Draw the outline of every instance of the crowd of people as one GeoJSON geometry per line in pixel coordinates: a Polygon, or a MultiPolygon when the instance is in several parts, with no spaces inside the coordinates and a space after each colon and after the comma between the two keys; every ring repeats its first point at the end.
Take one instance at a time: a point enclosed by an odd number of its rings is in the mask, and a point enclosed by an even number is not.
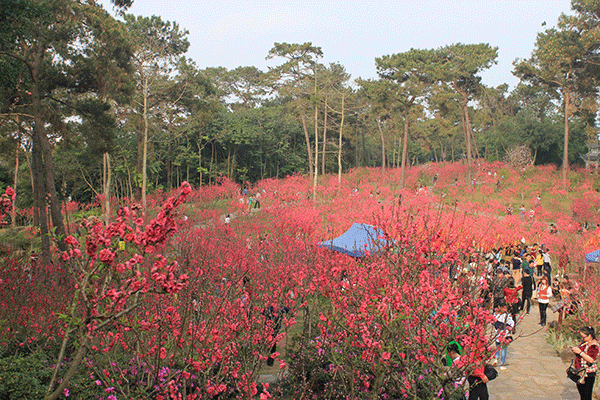
{"type": "MultiPolygon", "coordinates": [[[[553,268],[550,249],[545,245],[519,243],[492,250],[482,256],[485,260],[485,278],[479,278],[467,268],[451,272],[453,279],[460,279],[461,275],[471,280],[472,286],[479,290],[485,304],[494,315],[494,322],[490,328],[494,339],[495,349],[493,358],[486,363],[502,370],[507,369],[507,357],[508,347],[513,340],[517,324],[520,318],[530,314],[533,301],[538,303],[540,330],[548,324],[548,309],[551,303],[553,311],[558,313],[558,324],[578,310],[583,289],[565,274],[565,254],[558,253],[559,268],[553,268]]],[[[584,327],[580,332],[586,344],[571,349],[576,356],[577,368],[586,367],[585,378],[577,386],[582,399],[590,399],[597,368],[596,359],[598,354],[593,327],[584,327]]],[[[488,399],[487,383],[490,379],[484,372],[484,362],[481,367],[474,370],[465,381],[470,399],[488,399]]],[[[456,358],[461,353],[453,347],[448,347],[447,352],[456,358]]]]}

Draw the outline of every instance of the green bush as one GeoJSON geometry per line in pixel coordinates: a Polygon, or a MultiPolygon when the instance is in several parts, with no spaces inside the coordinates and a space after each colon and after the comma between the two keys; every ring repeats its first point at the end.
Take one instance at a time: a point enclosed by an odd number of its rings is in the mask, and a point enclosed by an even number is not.
{"type": "Polygon", "coordinates": [[[0,358],[0,399],[4,400],[31,399],[40,399],[44,397],[52,372],[50,366],[51,362],[43,353],[35,353],[25,356],[18,355],[0,358]]]}

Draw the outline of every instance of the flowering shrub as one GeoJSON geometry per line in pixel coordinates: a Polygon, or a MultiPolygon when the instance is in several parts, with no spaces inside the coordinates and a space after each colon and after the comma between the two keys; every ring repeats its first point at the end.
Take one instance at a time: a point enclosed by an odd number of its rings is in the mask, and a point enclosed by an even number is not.
{"type": "Polygon", "coordinates": [[[0,227],[7,225],[9,223],[5,219],[13,204],[16,197],[16,193],[14,191],[10,186],[5,189],[5,193],[0,196],[0,227]]]}
{"type": "MultiPolygon", "coordinates": [[[[188,276],[179,272],[177,261],[169,261],[157,251],[177,228],[174,218],[174,211],[191,191],[190,185],[183,183],[180,196],[168,198],[157,216],[144,227],[142,218],[134,218],[127,208],[120,210],[116,221],[105,226],[95,219],[86,224],[87,232],[84,252],[76,237],[69,236],[64,240],[69,247],[61,256],[74,284],[72,301],[65,313],[60,315],[66,329],[60,333],[62,341],[53,375],[48,386],[48,399],[56,398],[67,389],[70,379],[74,376],[88,351],[108,352],[117,344],[125,345],[120,337],[119,330],[130,330],[132,326],[122,326],[127,323],[125,317],[139,306],[142,296],[154,294],[168,296],[176,295],[187,283],[188,276]],[[73,335],[77,343],[68,363],[63,364],[73,335]]],[[[150,324],[142,320],[137,323],[147,328],[150,324]]],[[[146,321],[155,317],[146,314],[146,321]]],[[[157,351],[153,347],[151,354],[157,351]]]]}
{"type": "MultiPolygon", "coordinates": [[[[429,216],[416,218],[410,222],[390,221],[384,224],[396,242],[385,256],[370,260],[365,264],[337,258],[325,258],[312,287],[326,305],[317,308],[318,318],[310,336],[308,326],[303,329],[304,334],[297,342],[290,364],[294,379],[294,397],[340,398],[365,396],[375,398],[431,398],[442,388],[448,398],[455,390],[440,360],[445,354],[446,345],[453,340],[461,342],[466,352],[461,370],[471,370],[488,357],[490,339],[486,335],[486,326],[492,319],[478,292],[472,294],[473,280],[460,280],[455,282],[449,279],[449,267],[464,263],[469,254],[469,248],[460,246],[458,240],[460,226],[445,231],[426,228],[429,216]]],[[[471,269],[470,274],[475,278],[482,273],[482,269],[471,269]]]]}
{"type": "MultiPolygon", "coordinates": [[[[446,398],[459,395],[440,360],[449,341],[458,340],[466,352],[455,374],[468,373],[490,354],[485,328],[491,318],[480,298],[487,284],[478,255],[481,251],[521,241],[543,243],[550,249],[554,265],[564,252],[572,261],[563,270],[577,274],[584,253],[600,243],[599,235],[582,229],[570,215],[571,202],[577,210],[581,194],[564,190],[554,168],[517,170],[502,163],[477,163],[474,182],[464,182],[466,164],[442,163],[408,169],[405,189],[398,190],[399,170],[355,169],[337,181],[337,176],[322,176],[314,192],[308,179],[299,175],[261,181],[249,190],[249,197],[260,193],[261,212],[250,212],[238,185],[223,178],[217,185],[193,190],[187,184],[175,191],[149,198],[148,217],[135,210],[110,204],[117,215],[105,225],[93,217],[82,220],[78,233],[66,238],[68,250],[60,254],[61,263],[31,267],[7,259],[0,277],[0,338],[4,354],[16,354],[36,364],[28,355],[42,353],[47,356],[44,385],[52,388],[47,398],[155,398],[159,399],[242,398],[289,396],[296,398],[376,398],[431,397],[439,393],[446,398]],[[386,253],[358,262],[346,256],[317,249],[317,242],[341,235],[354,222],[371,223],[382,229],[393,243],[386,253]],[[533,219],[505,215],[509,203],[517,210],[521,203],[535,210],[533,219]],[[279,374],[289,384],[276,387],[261,383],[265,367],[270,374],[279,374]],[[559,233],[549,234],[548,223],[555,223],[559,233]],[[227,224],[222,220],[225,212],[233,216],[227,224]]],[[[593,308],[599,292],[591,279],[585,288],[591,301],[567,325],[595,320],[593,308]]],[[[584,193],[592,191],[593,179],[582,173],[577,181],[584,193]]]]}

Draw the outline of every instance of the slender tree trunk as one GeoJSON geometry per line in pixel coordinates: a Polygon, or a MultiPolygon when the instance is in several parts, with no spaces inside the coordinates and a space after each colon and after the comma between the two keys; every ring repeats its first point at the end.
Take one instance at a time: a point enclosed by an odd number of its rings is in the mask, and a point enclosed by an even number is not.
{"type": "Polygon", "coordinates": [[[568,157],[569,153],[569,121],[570,113],[569,109],[570,105],[570,91],[565,90],[564,99],[565,104],[564,115],[564,121],[565,119],[564,128],[564,144],[563,159],[562,174],[563,186],[567,187],[566,186],[567,182],[567,175],[569,168],[569,161],[568,157]]]}
{"type": "Polygon", "coordinates": [[[382,172],[385,173],[386,163],[386,157],[385,140],[383,132],[379,118],[378,117],[377,122],[378,128],[380,135],[382,146],[382,172]]]}
{"type": "Polygon", "coordinates": [[[167,158],[166,162],[167,174],[167,190],[171,190],[173,186],[172,182],[173,176],[173,164],[172,160],[173,156],[172,151],[172,146],[171,141],[169,138],[167,141],[167,158]]]}
{"type": "Polygon", "coordinates": [[[110,205],[110,196],[111,174],[110,156],[107,152],[103,154],[103,215],[103,219],[106,224],[109,222],[111,212],[110,205]]]}
{"type": "Polygon", "coordinates": [[[227,164],[226,162],[227,174],[228,178],[232,179],[231,173],[231,169],[230,165],[231,159],[231,151],[230,147],[228,147],[227,156],[227,164]]]}
{"type": "Polygon", "coordinates": [[[314,128],[315,138],[315,163],[313,183],[313,198],[316,199],[315,193],[317,185],[318,179],[318,165],[319,151],[318,142],[319,144],[318,135],[318,107],[316,103],[315,105],[315,113],[314,118],[315,124],[314,128]]]}
{"type": "Polygon", "coordinates": [[[323,135],[322,156],[322,169],[321,173],[325,175],[325,155],[326,151],[327,131],[327,119],[328,115],[327,108],[327,96],[325,97],[324,118],[323,135]]]}
{"type": "MultiPolygon", "coordinates": [[[[46,132],[42,114],[41,98],[38,78],[40,75],[40,71],[42,59],[42,49],[37,49],[35,56],[35,60],[33,66],[33,78],[32,93],[31,97],[32,101],[32,112],[34,116],[34,125],[33,134],[36,139],[33,145],[37,144],[39,153],[38,160],[42,163],[37,166],[42,169],[42,173],[41,177],[45,178],[45,191],[38,194],[38,200],[44,200],[40,202],[45,212],[40,211],[40,214],[45,214],[46,205],[45,196],[48,192],[50,203],[50,213],[57,237],[57,246],[62,251],[66,250],[66,246],[64,242],[65,234],[65,229],[62,218],[61,208],[56,190],[54,176],[54,171],[52,159],[52,150],[46,132]]],[[[42,243],[45,243],[43,239],[42,243]]]]}
{"type": "Polygon", "coordinates": [[[307,149],[308,158],[309,170],[309,178],[313,180],[314,174],[313,163],[313,158],[309,135],[306,123],[306,118],[304,113],[301,114],[301,119],[305,136],[305,138],[307,149]]]}
{"type": "Polygon", "coordinates": [[[54,171],[52,159],[52,151],[47,136],[44,134],[40,139],[42,146],[46,183],[46,188],[50,196],[50,213],[55,233],[58,239],[56,244],[61,251],[65,251],[67,248],[64,242],[66,235],[65,227],[62,218],[61,206],[55,186],[54,171]]]}
{"type": "Polygon", "coordinates": [[[147,154],[148,132],[148,79],[149,78],[145,77],[143,83],[143,120],[144,126],[143,126],[142,149],[142,181],[141,194],[142,208],[144,214],[146,212],[147,198],[146,200],[147,178],[147,154]]]}
{"type": "Polygon", "coordinates": [[[403,139],[402,141],[399,137],[398,141],[397,152],[399,155],[398,159],[397,157],[396,168],[401,167],[402,163],[402,153],[403,139]]]}
{"type": "Polygon", "coordinates": [[[203,177],[202,168],[202,156],[201,152],[202,148],[200,145],[200,143],[198,143],[198,159],[199,165],[198,163],[199,177],[199,186],[202,186],[203,177]]]}
{"type": "Polygon", "coordinates": [[[366,152],[365,135],[364,128],[361,132],[362,148],[361,157],[363,166],[368,165],[367,159],[366,156],[366,152]]]}
{"type": "Polygon", "coordinates": [[[468,173],[468,181],[470,185],[473,173],[472,168],[473,162],[472,158],[471,141],[471,125],[468,110],[466,97],[463,106],[463,110],[465,122],[465,127],[464,125],[465,130],[466,148],[467,155],[468,173]]]}
{"type": "Polygon", "coordinates": [[[215,140],[213,140],[211,144],[211,158],[209,170],[209,184],[212,183],[213,172],[213,168],[216,156],[215,155],[215,140]]]}
{"type": "MultiPolygon", "coordinates": [[[[17,143],[15,155],[15,171],[13,177],[13,190],[17,193],[18,178],[19,164],[19,157],[20,143],[21,139],[19,134],[17,134],[17,143]]],[[[11,224],[14,228],[16,225],[16,207],[13,202],[10,212],[11,224]]],[[[17,126],[19,125],[17,116],[17,126]]]]}
{"type": "Polygon", "coordinates": [[[340,128],[339,132],[338,149],[338,184],[342,183],[341,182],[342,168],[342,145],[343,131],[345,116],[345,96],[342,96],[342,104],[340,128]]]}
{"type": "Polygon", "coordinates": [[[50,239],[48,233],[48,228],[46,208],[46,190],[45,186],[41,148],[37,135],[34,132],[32,148],[32,171],[34,207],[34,222],[37,217],[37,225],[39,229],[39,233],[41,240],[41,257],[42,265],[48,265],[51,259],[50,250],[50,239]]]}
{"type": "Polygon", "coordinates": [[[127,171],[128,177],[127,181],[128,193],[130,200],[130,202],[133,198],[134,200],[133,185],[131,177],[131,171],[128,165],[127,167],[127,171]]]}
{"type": "Polygon", "coordinates": [[[443,144],[441,140],[439,140],[440,149],[441,153],[441,160],[442,162],[446,160],[446,156],[445,151],[443,144]]]}
{"type": "Polygon", "coordinates": [[[406,112],[404,116],[404,127],[403,146],[402,150],[401,169],[400,189],[403,189],[405,185],[406,169],[407,160],[408,154],[408,137],[409,129],[408,112],[406,112]]]}
{"type": "Polygon", "coordinates": [[[359,128],[358,130],[359,122],[358,113],[356,113],[355,130],[355,167],[359,167],[359,128]]]}

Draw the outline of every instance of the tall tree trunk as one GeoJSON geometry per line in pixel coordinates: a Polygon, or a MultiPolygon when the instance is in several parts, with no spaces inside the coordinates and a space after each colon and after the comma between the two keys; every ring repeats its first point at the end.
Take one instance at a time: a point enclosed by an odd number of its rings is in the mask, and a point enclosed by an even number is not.
{"type": "Polygon", "coordinates": [[[35,172],[34,166],[32,158],[33,158],[33,151],[29,152],[31,153],[25,152],[24,153],[30,174],[30,182],[32,189],[33,213],[32,217],[33,221],[33,225],[36,227],[39,226],[39,208],[37,204],[36,190],[36,186],[34,178],[35,172]]]}
{"type": "MultiPolygon", "coordinates": [[[[314,127],[315,137],[315,164],[313,182],[313,198],[316,199],[315,192],[317,184],[318,178],[318,163],[319,151],[318,142],[319,144],[318,135],[318,103],[315,102],[315,112],[314,119],[315,123],[314,127]]],[[[316,94],[316,87],[315,92],[316,94]]]]}
{"type": "Polygon", "coordinates": [[[209,184],[213,183],[212,182],[213,172],[213,168],[214,164],[216,161],[216,157],[215,153],[216,149],[215,150],[216,144],[214,138],[211,144],[211,158],[209,170],[209,184]]]}
{"type": "Polygon", "coordinates": [[[204,146],[200,147],[200,142],[197,144],[198,148],[198,158],[199,162],[198,166],[199,174],[199,186],[202,186],[203,181],[202,164],[202,150],[204,146]]]}
{"type": "Polygon", "coordinates": [[[131,176],[131,171],[128,165],[127,167],[127,171],[128,177],[127,181],[128,191],[128,195],[130,199],[134,199],[133,186],[131,176]]]}
{"type": "Polygon", "coordinates": [[[227,152],[227,163],[226,161],[227,174],[228,178],[232,179],[231,170],[230,164],[231,162],[231,149],[232,148],[228,147],[227,152]]]}
{"type": "MultiPolygon", "coordinates": [[[[42,50],[38,49],[35,55],[35,59],[33,65],[33,71],[32,75],[34,76],[32,88],[32,113],[34,117],[34,125],[33,134],[36,139],[34,145],[37,143],[41,162],[38,166],[43,169],[43,175],[40,175],[45,178],[45,191],[38,194],[39,200],[44,199],[41,203],[45,214],[46,203],[45,198],[46,193],[49,193],[50,207],[50,213],[55,231],[56,236],[58,237],[57,244],[58,248],[63,251],[67,249],[64,242],[65,234],[65,229],[62,218],[61,207],[56,190],[54,176],[54,171],[52,159],[52,150],[46,132],[44,123],[42,117],[42,110],[39,83],[38,78],[40,75],[40,71],[42,59],[42,50]]],[[[40,215],[43,213],[40,209],[40,215]]]]}
{"type": "MultiPolygon", "coordinates": [[[[19,132],[17,135],[17,143],[15,155],[15,171],[13,177],[13,190],[17,193],[18,178],[19,164],[19,158],[20,142],[21,140],[19,132]]],[[[14,228],[16,225],[16,207],[13,203],[10,212],[11,224],[14,228]]],[[[17,116],[17,126],[19,125],[17,116]]]]}
{"type": "Polygon", "coordinates": [[[569,117],[570,109],[569,111],[570,103],[570,91],[565,89],[564,100],[565,104],[564,115],[564,146],[563,157],[562,176],[563,186],[567,187],[566,186],[567,182],[567,173],[569,169],[569,161],[568,157],[569,153],[569,117]]]}
{"type": "Polygon", "coordinates": [[[173,170],[173,163],[172,159],[173,157],[172,150],[172,146],[170,138],[168,139],[167,140],[167,158],[166,162],[167,174],[167,189],[170,191],[173,187],[172,180],[173,170]]]}
{"type": "Polygon", "coordinates": [[[147,178],[147,154],[148,132],[148,80],[145,76],[143,84],[143,120],[144,126],[143,126],[142,149],[142,172],[141,170],[142,177],[141,198],[143,214],[146,212],[147,198],[146,200],[147,178]]]}
{"type": "Polygon", "coordinates": [[[398,143],[397,150],[398,154],[400,155],[397,160],[396,167],[401,167],[402,161],[402,152],[403,140],[398,139],[398,143]]]}
{"type": "Polygon", "coordinates": [[[57,238],[57,246],[62,251],[66,251],[67,248],[64,242],[66,235],[65,228],[62,217],[61,206],[56,189],[54,175],[54,171],[52,159],[52,151],[47,136],[44,134],[41,138],[42,150],[44,163],[46,183],[46,189],[50,196],[50,213],[57,238]]]}
{"type": "Polygon", "coordinates": [[[473,183],[472,182],[472,178],[473,174],[472,167],[473,164],[471,146],[471,125],[468,110],[467,103],[468,101],[465,96],[463,105],[463,109],[465,124],[464,128],[465,134],[466,146],[467,158],[468,170],[468,174],[467,179],[469,184],[473,183]]]}
{"type": "Polygon", "coordinates": [[[327,108],[327,96],[325,97],[324,118],[323,135],[322,156],[322,169],[321,173],[325,175],[325,155],[326,151],[327,129],[327,119],[328,115],[327,108]]]}
{"type": "Polygon", "coordinates": [[[438,140],[439,142],[441,154],[441,160],[443,163],[446,159],[445,149],[441,140],[441,139],[438,140]]]}
{"type": "Polygon", "coordinates": [[[342,183],[341,182],[342,168],[342,145],[343,131],[345,116],[345,96],[342,96],[342,103],[341,118],[339,134],[338,147],[338,184],[342,183]]]}
{"type": "Polygon", "coordinates": [[[109,222],[111,212],[110,205],[110,192],[111,178],[111,174],[110,155],[106,151],[103,155],[103,185],[102,189],[103,193],[103,219],[106,224],[109,222]]]}
{"type": "Polygon", "coordinates": [[[404,116],[404,129],[403,144],[402,153],[401,168],[401,172],[400,189],[403,189],[405,185],[406,169],[407,160],[408,154],[408,137],[409,129],[408,112],[406,112],[404,116]]]}
{"type": "Polygon", "coordinates": [[[355,123],[355,168],[359,167],[359,128],[358,130],[359,122],[358,113],[355,113],[356,118],[355,123]]]}
{"type": "Polygon", "coordinates": [[[32,167],[34,215],[34,222],[37,217],[37,223],[41,240],[41,257],[42,265],[47,265],[51,262],[50,247],[50,239],[48,233],[48,228],[46,208],[46,191],[44,177],[43,164],[40,141],[34,130],[31,161],[32,167]]]}
{"type": "Polygon", "coordinates": [[[386,157],[385,140],[383,132],[380,121],[378,117],[377,122],[378,128],[380,135],[382,146],[382,172],[385,173],[386,163],[386,157]]]}
{"type": "Polygon", "coordinates": [[[361,139],[362,143],[361,154],[362,164],[363,166],[368,165],[368,161],[366,157],[366,144],[364,128],[361,132],[361,139]]]}
{"type": "Polygon", "coordinates": [[[301,114],[301,119],[305,136],[305,138],[307,149],[308,158],[309,170],[309,178],[313,180],[314,173],[313,164],[313,158],[309,135],[306,123],[306,118],[304,113],[301,114]]]}

